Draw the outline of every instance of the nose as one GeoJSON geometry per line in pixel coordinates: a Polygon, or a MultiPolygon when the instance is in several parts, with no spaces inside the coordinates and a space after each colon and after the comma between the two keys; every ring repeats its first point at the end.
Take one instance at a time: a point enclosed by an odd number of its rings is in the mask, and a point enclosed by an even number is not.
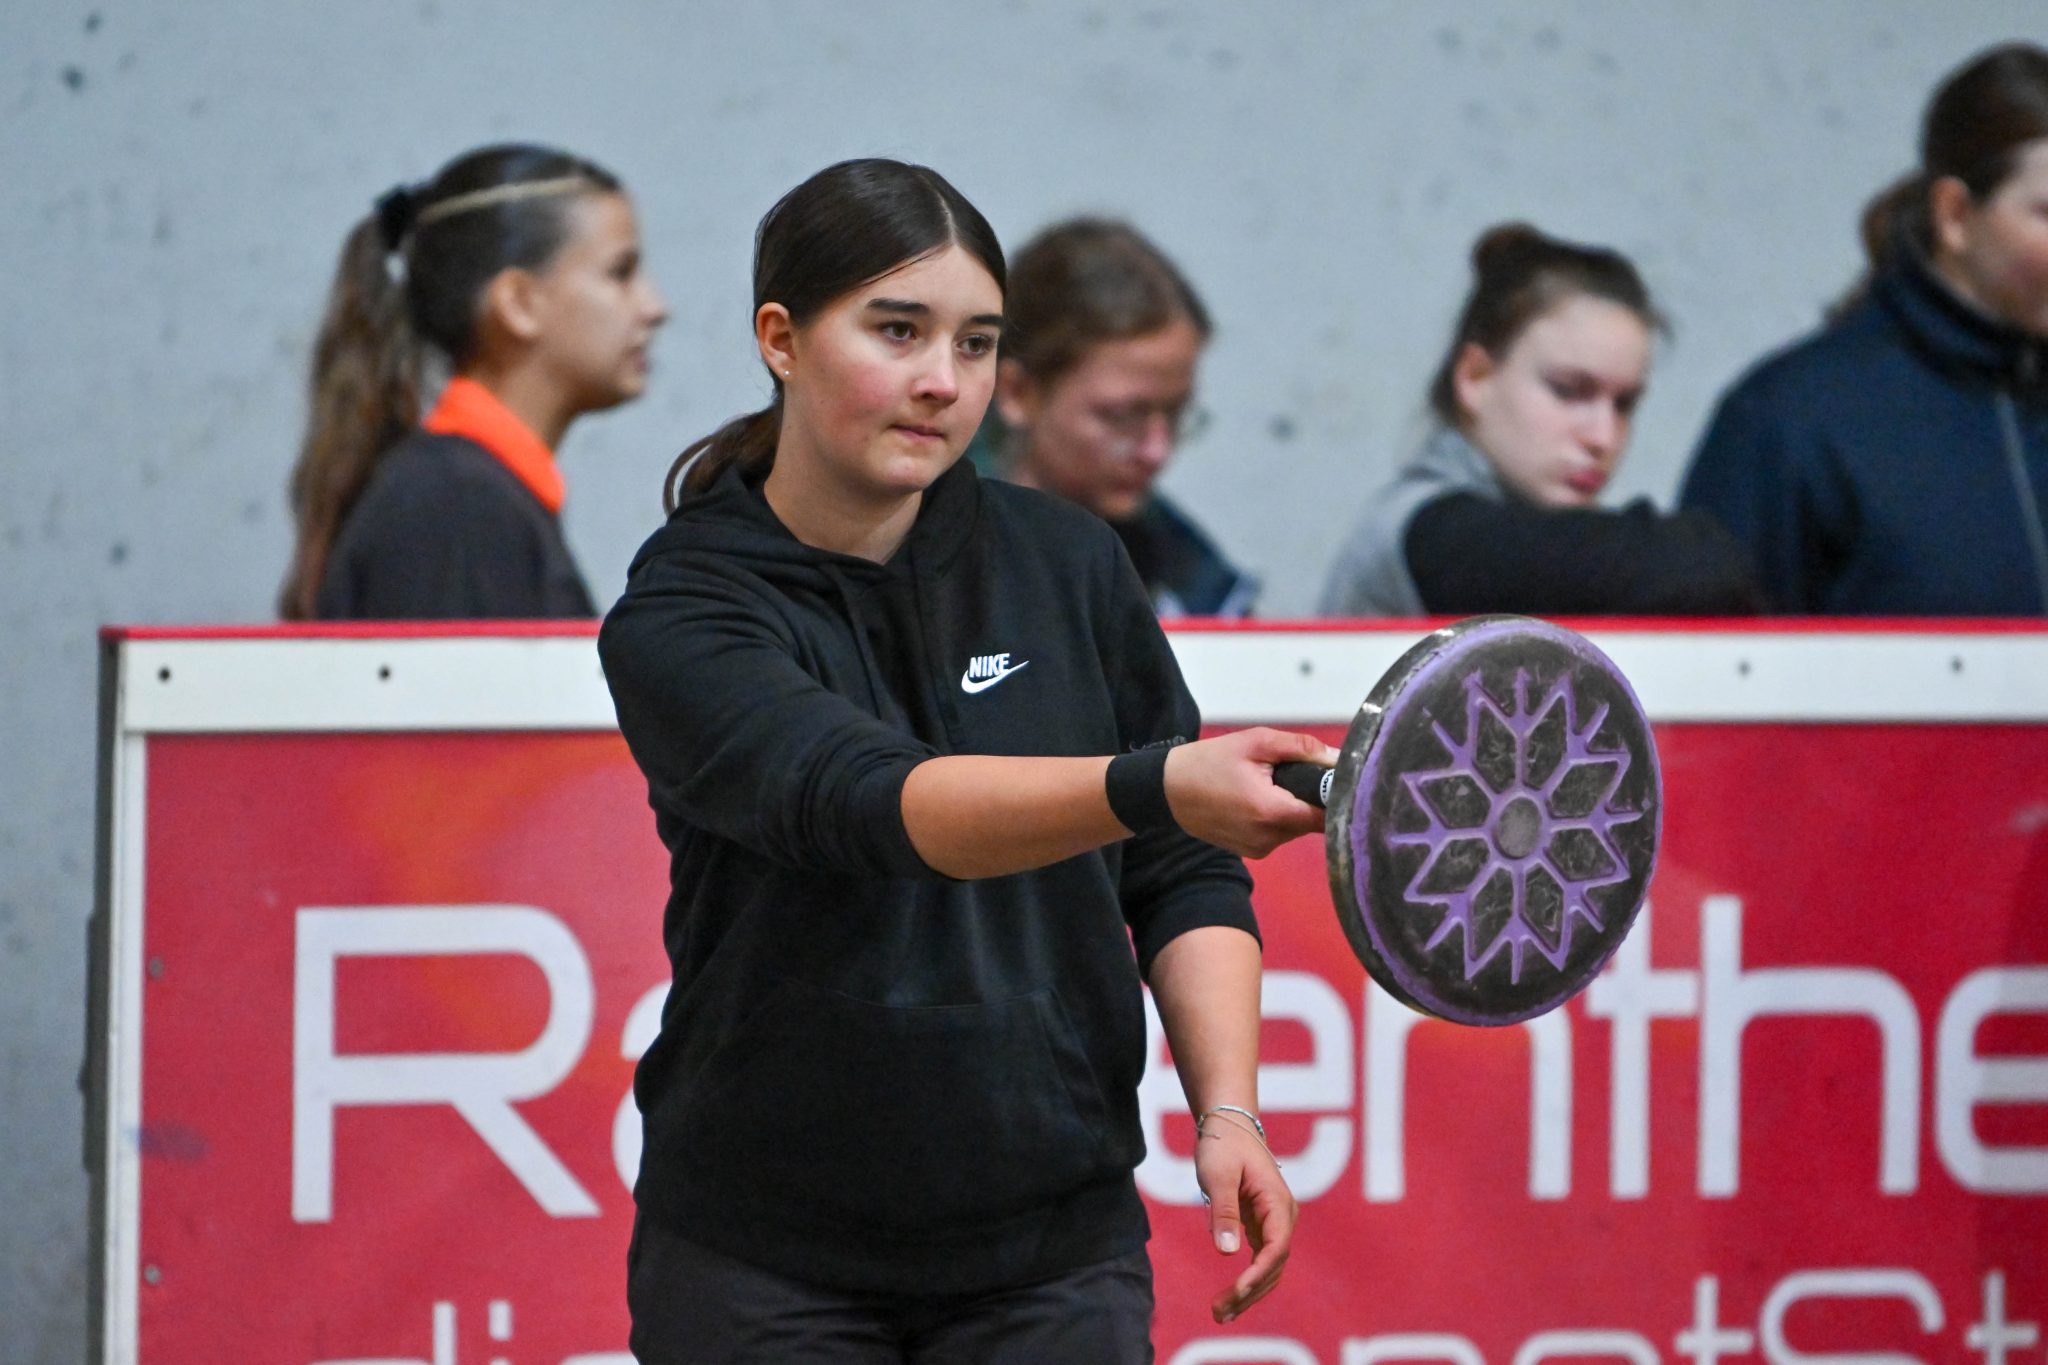
{"type": "Polygon", "coordinates": [[[1144,468],[1156,472],[1168,462],[1175,450],[1175,436],[1171,420],[1162,412],[1155,411],[1148,414],[1143,431],[1131,449],[1131,458],[1144,468]]]}
{"type": "Polygon", "coordinates": [[[650,279],[643,283],[642,313],[651,329],[661,327],[669,318],[670,314],[664,297],[650,279]]]}
{"type": "Polygon", "coordinates": [[[1627,439],[1628,419],[1611,401],[1592,405],[1582,428],[1582,443],[1588,452],[1605,464],[1617,458],[1627,439]]]}
{"type": "Polygon", "coordinates": [[[932,358],[919,372],[913,392],[915,397],[942,405],[952,403],[959,395],[959,379],[956,363],[950,347],[934,347],[931,352],[932,358]]]}

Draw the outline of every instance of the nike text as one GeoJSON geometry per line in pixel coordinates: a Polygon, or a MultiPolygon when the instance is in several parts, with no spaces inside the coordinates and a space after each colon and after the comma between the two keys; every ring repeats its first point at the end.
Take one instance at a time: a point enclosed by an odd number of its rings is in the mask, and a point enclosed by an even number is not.
{"type": "Polygon", "coordinates": [[[1028,660],[1012,664],[1010,654],[1003,653],[973,657],[961,679],[962,690],[971,694],[983,691],[1028,666],[1028,660]]]}

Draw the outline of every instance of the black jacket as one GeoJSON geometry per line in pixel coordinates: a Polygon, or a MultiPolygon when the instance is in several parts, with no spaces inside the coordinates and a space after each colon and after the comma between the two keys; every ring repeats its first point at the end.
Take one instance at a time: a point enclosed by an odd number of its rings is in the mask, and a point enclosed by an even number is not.
{"type": "Polygon", "coordinates": [[[1825,330],[1758,364],[1724,396],[1695,457],[1681,496],[1685,506],[1713,513],[1752,547],[1767,592],[1780,609],[1804,614],[2037,615],[2048,609],[2048,538],[2041,507],[2048,499],[2048,340],[2000,324],[1972,309],[1943,285],[1911,246],[1901,245],[1902,260],[1878,278],[1869,294],[1825,330]]]}
{"type": "Polygon", "coordinates": [[[596,611],[554,515],[489,451],[465,437],[415,431],[384,455],[335,540],[318,590],[314,615],[321,619],[560,619],[593,617],[596,611]]]}
{"type": "Polygon", "coordinates": [[[1766,608],[1744,547],[1713,518],[1697,511],[1660,514],[1646,498],[1618,508],[1545,508],[1511,497],[1496,501],[1474,493],[1452,493],[1421,506],[1410,522],[1404,545],[1408,566],[1426,612],[1461,615],[1503,611],[1543,615],[1751,615],[1766,608]]]}
{"type": "Polygon", "coordinates": [[[920,861],[905,832],[899,798],[910,768],[935,754],[1097,755],[1195,735],[1200,719],[1135,574],[1107,526],[1054,498],[978,478],[964,461],[931,486],[907,541],[887,565],[809,548],[783,529],[759,492],[730,471],[646,542],[599,641],[624,735],[644,772],[673,875],[663,934],[675,976],[659,1032],[635,1076],[646,1141],[636,1197],[643,1211],[713,1249],[791,1277],[857,1289],[954,1291],[1025,1282],[1136,1249],[1148,1233],[1131,1172],[1143,1153],[1134,1092],[1145,1066],[1140,971],[1171,937],[1202,924],[1254,928],[1241,861],[1178,832],[1144,836],[1032,872],[965,883],[941,877],[920,861]]]}

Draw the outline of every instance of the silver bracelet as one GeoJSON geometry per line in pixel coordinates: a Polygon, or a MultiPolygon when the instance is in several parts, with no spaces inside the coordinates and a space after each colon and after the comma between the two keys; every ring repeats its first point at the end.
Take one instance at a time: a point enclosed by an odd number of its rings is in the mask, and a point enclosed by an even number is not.
{"type": "Polygon", "coordinates": [[[1238,1106],[1227,1104],[1220,1104],[1211,1107],[1196,1119],[1196,1127],[1199,1135],[1204,1123],[1211,1117],[1220,1113],[1238,1115],[1249,1121],[1256,1137],[1262,1146],[1267,1146],[1267,1137],[1262,1123],[1256,1114],[1249,1110],[1238,1106]]]}

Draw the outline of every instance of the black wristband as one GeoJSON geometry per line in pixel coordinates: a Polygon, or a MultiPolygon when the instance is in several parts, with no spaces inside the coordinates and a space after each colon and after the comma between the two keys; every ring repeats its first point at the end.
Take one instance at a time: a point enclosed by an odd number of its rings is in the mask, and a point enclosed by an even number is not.
{"type": "Polygon", "coordinates": [[[1106,771],[1105,785],[1108,804],[1118,820],[1135,834],[1180,828],[1166,797],[1164,769],[1172,747],[1163,744],[1116,756],[1111,759],[1106,771]]]}

